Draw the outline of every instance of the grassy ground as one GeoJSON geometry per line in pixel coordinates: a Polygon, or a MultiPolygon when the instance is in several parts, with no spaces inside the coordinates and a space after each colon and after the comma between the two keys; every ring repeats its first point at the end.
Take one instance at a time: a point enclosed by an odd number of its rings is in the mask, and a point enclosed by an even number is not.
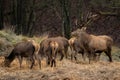
{"type": "MultiPolygon", "coordinates": [[[[41,71],[38,67],[37,62],[36,64],[32,70],[30,70],[26,64],[26,61],[24,60],[22,65],[22,69],[19,68],[18,60],[16,58],[14,61],[11,65],[11,67],[9,68],[2,67],[4,59],[3,55],[1,54],[6,54],[10,53],[10,52],[14,45],[16,43],[23,40],[29,39],[31,38],[21,36],[21,35],[18,36],[13,33],[4,31],[0,31],[0,55],[1,53],[0,62],[0,80],[120,80],[120,49],[116,47],[113,47],[112,54],[113,59],[114,61],[112,63],[108,62],[108,60],[107,56],[103,53],[103,54],[100,59],[100,61],[95,63],[95,62],[91,64],[88,64],[88,61],[84,62],[81,58],[81,55],[78,55],[78,62],[72,61],[69,59],[65,59],[62,61],[57,60],[57,66],[56,68],[52,68],[48,66],[46,66],[46,62],[44,59],[42,62],[42,67],[41,71]]],[[[36,40],[38,43],[43,40],[43,37],[38,37],[40,38],[34,37],[32,39],[36,40]]]]}
{"type": "MultiPolygon", "coordinates": [[[[42,61],[42,68],[41,70],[39,69],[37,63],[32,70],[29,70],[28,65],[27,67],[25,60],[22,65],[22,69],[19,68],[19,65],[17,60],[16,60],[12,63],[10,68],[1,67],[0,65],[0,79],[7,80],[29,80],[27,79],[34,80],[120,80],[120,62],[117,62],[115,61],[112,63],[102,61],[95,63],[90,64],[86,63],[78,63],[72,62],[69,60],[64,59],[62,62],[58,61],[57,62],[57,66],[56,68],[52,68],[48,66],[46,66],[45,61],[42,61]]],[[[0,59],[0,61],[3,61],[3,59],[0,59]]]]}

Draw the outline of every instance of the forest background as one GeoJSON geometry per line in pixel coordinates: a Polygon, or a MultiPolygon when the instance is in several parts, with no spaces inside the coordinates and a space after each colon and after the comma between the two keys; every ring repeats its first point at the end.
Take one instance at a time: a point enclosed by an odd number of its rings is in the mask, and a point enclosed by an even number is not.
{"type": "Polygon", "coordinates": [[[70,38],[70,34],[72,31],[82,27],[83,26],[89,27],[87,28],[87,32],[96,35],[107,35],[111,36],[114,40],[115,45],[119,46],[120,47],[120,6],[120,0],[0,0],[0,30],[7,29],[9,29],[16,33],[17,35],[22,34],[20,35],[31,36],[39,36],[45,34],[49,34],[50,37],[59,36],[64,36],[69,39],[70,38]]]}

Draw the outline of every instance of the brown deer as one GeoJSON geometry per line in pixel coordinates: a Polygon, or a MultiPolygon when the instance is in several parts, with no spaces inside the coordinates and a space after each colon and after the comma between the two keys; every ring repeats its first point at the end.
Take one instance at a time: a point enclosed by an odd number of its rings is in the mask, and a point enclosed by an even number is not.
{"type": "Polygon", "coordinates": [[[82,57],[85,62],[85,57],[84,48],[81,46],[76,37],[71,38],[69,39],[69,43],[71,51],[71,60],[73,60],[73,56],[76,61],[77,61],[77,57],[75,56],[79,53],[82,54],[82,57]]]}
{"type": "Polygon", "coordinates": [[[50,43],[50,47],[51,51],[49,58],[50,56],[51,67],[53,67],[53,64],[55,68],[56,66],[56,58],[58,51],[59,44],[55,41],[51,41],[50,43]]]}
{"type": "Polygon", "coordinates": [[[32,63],[31,64],[30,68],[31,70],[34,64],[34,58],[33,57],[35,49],[34,45],[30,42],[28,41],[29,42],[24,41],[26,42],[21,42],[16,44],[16,45],[10,54],[6,57],[5,56],[4,65],[7,67],[9,67],[11,63],[12,63],[15,58],[16,57],[17,57],[19,61],[20,67],[21,69],[21,65],[22,63],[23,57],[28,58],[30,59],[32,63]]]}
{"type": "Polygon", "coordinates": [[[111,49],[113,41],[114,40],[110,37],[106,35],[94,36],[96,35],[91,35],[86,32],[86,28],[84,27],[80,29],[76,29],[78,30],[72,32],[71,35],[76,37],[78,39],[78,43],[83,47],[84,51],[86,51],[88,54],[89,62],[90,64],[90,60],[96,57],[93,56],[96,56],[96,53],[100,53],[105,52],[108,57],[109,57],[109,61],[112,62],[111,49]]]}
{"type": "Polygon", "coordinates": [[[60,62],[62,60],[65,55],[67,58],[67,52],[69,44],[68,45],[68,40],[66,38],[62,37],[55,37],[51,38],[48,38],[44,40],[40,43],[40,47],[38,55],[38,58],[39,56],[38,61],[41,69],[41,61],[42,57],[46,57],[47,59],[47,63],[49,66],[50,62],[50,61],[47,55],[50,54],[51,50],[50,46],[51,40],[53,42],[54,41],[59,45],[57,49],[57,52],[60,56],[61,54],[60,62]]]}

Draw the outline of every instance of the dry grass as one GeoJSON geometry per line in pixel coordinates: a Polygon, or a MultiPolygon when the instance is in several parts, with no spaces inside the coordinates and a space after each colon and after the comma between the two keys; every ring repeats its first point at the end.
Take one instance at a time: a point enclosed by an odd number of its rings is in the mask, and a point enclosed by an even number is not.
{"type": "MultiPolygon", "coordinates": [[[[39,69],[37,63],[31,71],[26,64],[25,60],[24,62],[23,60],[22,69],[19,68],[19,65],[17,59],[12,63],[10,68],[7,68],[0,66],[0,79],[11,80],[20,80],[18,79],[26,80],[30,79],[31,80],[120,80],[120,62],[114,62],[112,63],[100,61],[100,62],[90,64],[86,63],[78,63],[78,64],[69,60],[64,59],[62,62],[58,61],[57,62],[57,67],[55,68],[53,68],[46,66],[45,60],[42,61],[42,68],[41,70],[39,69]]],[[[4,59],[2,58],[1,58],[0,59],[1,64],[4,59]]]]}

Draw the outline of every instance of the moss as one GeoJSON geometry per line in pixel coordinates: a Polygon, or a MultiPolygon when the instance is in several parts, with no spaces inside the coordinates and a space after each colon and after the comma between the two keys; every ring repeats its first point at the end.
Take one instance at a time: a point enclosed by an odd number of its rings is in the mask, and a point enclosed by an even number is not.
{"type": "Polygon", "coordinates": [[[16,44],[17,43],[23,41],[25,41],[31,39],[35,40],[38,44],[39,43],[43,40],[49,36],[35,37],[35,36],[30,38],[30,37],[25,36],[21,35],[17,35],[11,31],[7,30],[3,30],[1,31],[0,32],[0,55],[9,54],[16,44]]]}

